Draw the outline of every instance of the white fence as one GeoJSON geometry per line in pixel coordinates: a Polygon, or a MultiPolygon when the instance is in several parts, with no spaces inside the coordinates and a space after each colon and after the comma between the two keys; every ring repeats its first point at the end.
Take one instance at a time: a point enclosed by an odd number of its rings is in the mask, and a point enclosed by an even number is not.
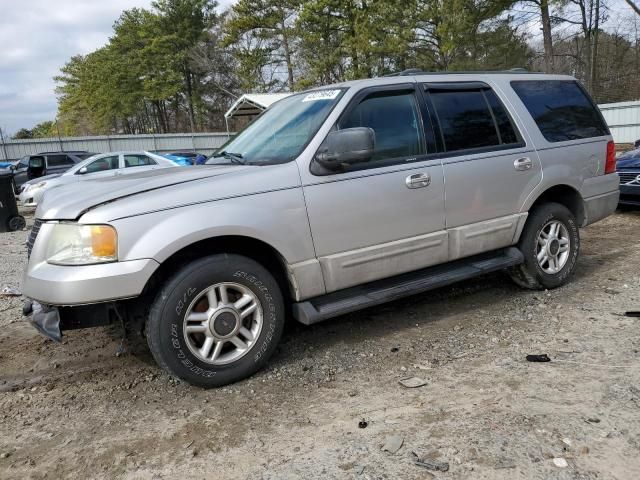
{"type": "Polygon", "coordinates": [[[615,143],[633,143],[640,138],[640,101],[630,101],[628,102],[623,102],[604,104],[598,105],[611,130],[615,143]]]}
{"type": "Polygon", "coordinates": [[[0,144],[0,160],[15,160],[27,155],[50,151],[68,151],[81,150],[98,153],[127,150],[140,151],[157,151],[163,153],[174,151],[196,151],[207,155],[213,153],[229,139],[229,133],[196,133],[194,134],[152,134],[74,137],[16,140],[6,140],[4,144],[0,144]]]}
{"type": "MultiPolygon", "coordinates": [[[[50,151],[64,151],[83,150],[99,153],[124,150],[139,150],[156,151],[164,153],[172,151],[197,151],[207,155],[212,153],[225,143],[230,135],[226,133],[196,133],[194,134],[153,134],[73,137],[19,140],[6,140],[5,144],[0,144],[0,160],[15,160],[27,155],[50,151]]],[[[604,104],[598,105],[609,126],[616,143],[633,143],[640,138],[640,101],[633,101],[604,104]]]]}

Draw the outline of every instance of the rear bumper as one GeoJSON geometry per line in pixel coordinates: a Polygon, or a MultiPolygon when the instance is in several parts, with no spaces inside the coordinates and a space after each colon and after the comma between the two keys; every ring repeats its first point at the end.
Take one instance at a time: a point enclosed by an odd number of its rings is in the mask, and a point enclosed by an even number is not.
{"type": "Polygon", "coordinates": [[[592,224],[614,213],[617,207],[619,200],[620,192],[617,190],[606,193],[587,198],[584,200],[585,210],[585,219],[583,226],[592,224]]]}

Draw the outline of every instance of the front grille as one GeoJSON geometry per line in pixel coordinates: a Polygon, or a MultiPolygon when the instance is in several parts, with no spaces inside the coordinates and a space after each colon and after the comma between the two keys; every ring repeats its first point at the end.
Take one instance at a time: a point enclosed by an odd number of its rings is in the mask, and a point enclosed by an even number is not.
{"type": "Polygon", "coordinates": [[[640,181],[636,180],[640,174],[640,171],[636,172],[618,172],[618,174],[620,178],[620,185],[624,185],[635,180],[635,182],[631,185],[639,185],[640,187],[640,181]]]}
{"type": "Polygon", "coordinates": [[[26,242],[28,258],[30,257],[32,249],[39,231],[43,222],[39,219],[36,219],[31,230],[26,242]]]}

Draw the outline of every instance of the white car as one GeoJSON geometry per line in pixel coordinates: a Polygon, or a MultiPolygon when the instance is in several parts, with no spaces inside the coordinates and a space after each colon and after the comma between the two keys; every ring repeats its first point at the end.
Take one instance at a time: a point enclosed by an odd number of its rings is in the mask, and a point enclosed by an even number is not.
{"type": "Polygon", "coordinates": [[[159,155],[144,151],[133,151],[131,152],[113,152],[95,155],[77,164],[62,174],[44,176],[26,182],[19,196],[20,204],[26,207],[35,207],[42,198],[43,194],[49,189],[85,180],[128,174],[145,170],[178,166],[178,164],[159,155]]]}

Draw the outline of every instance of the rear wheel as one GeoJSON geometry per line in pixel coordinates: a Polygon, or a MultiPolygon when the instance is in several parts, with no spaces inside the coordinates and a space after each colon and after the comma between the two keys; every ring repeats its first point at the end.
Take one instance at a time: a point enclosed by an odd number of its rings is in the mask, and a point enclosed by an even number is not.
{"type": "Polygon", "coordinates": [[[220,254],[200,259],[188,265],[170,279],[155,300],[151,310],[147,326],[147,336],[150,349],[158,364],[169,372],[190,383],[204,387],[214,387],[234,382],[251,375],[264,365],[275,350],[283,329],[285,315],[282,295],[274,278],[265,268],[251,259],[237,255],[220,254]]]}
{"type": "Polygon", "coordinates": [[[15,231],[24,230],[26,227],[26,222],[24,217],[20,215],[14,215],[8,219],[7,223],[7,227],[9,231],[15,231]]]}
{"type": "Polygon", "coordinates": [[[579,231],[574,215],[564,206],[557,203],[547,203],[539,206],[531,212],[521,236],[518,246],[524,256],[524,263],[511,269],[509,273],[514,282],[525,288],[532,289],[552,289],[565,284],[573,273],[578,258],[580,244],[579,231]]]}

